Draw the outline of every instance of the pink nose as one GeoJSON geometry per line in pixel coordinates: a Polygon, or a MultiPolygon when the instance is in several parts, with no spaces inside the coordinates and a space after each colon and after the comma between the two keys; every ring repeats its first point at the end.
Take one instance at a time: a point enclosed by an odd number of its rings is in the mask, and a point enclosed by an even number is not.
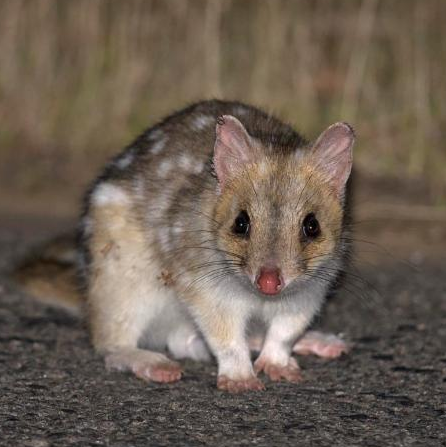
{"type": "Polygon", "coordinates": [[[263,293],[269,295],[275,295],[279,293],[283,286],[283,280],[278,269],[276,268],[262,268],[258,276],[256,281],[258,289],[263,293]]]}

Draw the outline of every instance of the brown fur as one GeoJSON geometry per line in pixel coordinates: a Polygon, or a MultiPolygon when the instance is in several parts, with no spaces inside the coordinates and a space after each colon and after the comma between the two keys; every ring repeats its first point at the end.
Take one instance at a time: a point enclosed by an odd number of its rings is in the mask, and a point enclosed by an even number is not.
{"type": "Polygon", "coordinates": [[[236,254],[246,260],[246,270],[253,275],[261,265],[270,260],[280,260],[283,273],[294,278],[304,273],[307,268],[314,268],[323,261],[324,256],[329,257],[338,245],[342,229],[343,211],[338,199],[321,174],[316,171],[310,158],[305,162],[287,154],[275,158],[246,166],[242,174],[234,178],[223,192],[215,213],[215,218],[219,223],[219,239],[226,250],[236,254]],[[309,243],[304,241],[300,232],[303,218],[312,211],[316,214],[322,227],[322,236],[309,243]],[[239,210],[247,210],[252,220],[252,232],[249,240],[238,237],[232,233],[231,228],[239,210]],[[301,191],[302,185],[307,185],[297,197],[295,191],[301,191]],[[256,200],[256,196],[268,199],[256,200]],[[272,223],[273,229],[266,224],[272,223]],[[285,189],[280,185],[289,185],[285,189]]]}
{"type": "Polygon", "coordinates": [[[206,357],[207,347],[196,336],[201,335],[218,360],[222,387],[261,387],[254,375],[246,339],[246,330],[251,317],[262,318],[264,324],[270,324],[260,358],[263,370],[290,368],[295,372],[297,365],[289,363],[291,345],[317,313],[342,259],[343,182],[332,182],[338,171],[348,177],[350,166],[345,154],[353,142],[353,133],[347,125],[338,124],[317,140],[317,147],[312,148],[287,125],[257,109],[237,103],[210,101],[197,104],[169,117],[145,133],[110,163],[88,193],[80,228],[81,272],[85,280],[89,319],[93,345],[106,356],[106,364],[116,369],[131,369],[137,376],[150,380],[171,381],[180,378],[179,366],[159,352],[167,349],[180,355],[206,357]],[[273,266],[291,286],[271,302],[258,290],[257,275],[266,266],[273,266]],[[316,215],[322,232],[315,239],[305,235],[302,228],[305,217],[312,212],[316,215]],[[246,211],[250,219],[250,236],[242,237],[233,231],[234,221],[241,211],[246,211]],[[324,264],[332,270],[318,278],[313,275],[324,264]],[[331,151],[338,157],[327,166],[323,156],[331,151]],[[145,341],[145,334],[153,351],[143,351],[140,347],[145,341]]]}

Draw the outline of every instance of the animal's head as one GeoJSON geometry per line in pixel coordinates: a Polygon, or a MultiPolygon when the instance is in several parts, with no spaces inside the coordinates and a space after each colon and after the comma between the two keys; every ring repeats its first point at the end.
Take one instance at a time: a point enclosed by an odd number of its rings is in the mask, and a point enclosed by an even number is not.
{"type": "Polygon", "coordinates": [[[233,116],[224,116],[218,119],[214,152],[214,167],[218,182],[218,200],[215,213],[219,235],[218,240],[229,261],[237,271],[248,276],[254,287],[264,295],[278,295],[291,284],[319,277],[319,281],[329,281],[330,268],[334,269],[342,249],[342,235],[345,189],[352,167],[353,129],[346,123],[336,123],[326,129],[310,147],[287,151],[266,147],[258,140],[249,135],[242,123],[233,116]]]}

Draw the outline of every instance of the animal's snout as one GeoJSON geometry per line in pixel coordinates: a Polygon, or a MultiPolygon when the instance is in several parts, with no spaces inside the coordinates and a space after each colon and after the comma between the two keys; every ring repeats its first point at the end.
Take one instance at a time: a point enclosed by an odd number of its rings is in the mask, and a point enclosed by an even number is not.
{"type": "Polygon", "coordinates": [[[282,290],[284,282],[281,274],[279,268],[270,268],[262,267],[256,279],[256,284],[259,290],[263,293],[267,295],[276,295],[282,290]]]}

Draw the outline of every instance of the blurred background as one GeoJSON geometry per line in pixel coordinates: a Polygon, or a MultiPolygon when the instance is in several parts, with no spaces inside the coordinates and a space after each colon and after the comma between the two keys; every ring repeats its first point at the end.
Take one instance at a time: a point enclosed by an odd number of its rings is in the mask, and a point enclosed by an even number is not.
{"type": "Polygon", "coordinates": [[[421,220],[444,217],[446,198],[446,3],[442,0],[362,0],[152,0],[0,0],[0,213],[15,215],[75,216],[81,193],[106,159],[117,152],[145,128],[170,112],[198,99],[214,97],[246,101],[276,113],[312,140],[331,122],[343,120],[352,123],[358,135],[355,157],[359,206],[363,213],[388,217],[394,214],[421,220]]]}

